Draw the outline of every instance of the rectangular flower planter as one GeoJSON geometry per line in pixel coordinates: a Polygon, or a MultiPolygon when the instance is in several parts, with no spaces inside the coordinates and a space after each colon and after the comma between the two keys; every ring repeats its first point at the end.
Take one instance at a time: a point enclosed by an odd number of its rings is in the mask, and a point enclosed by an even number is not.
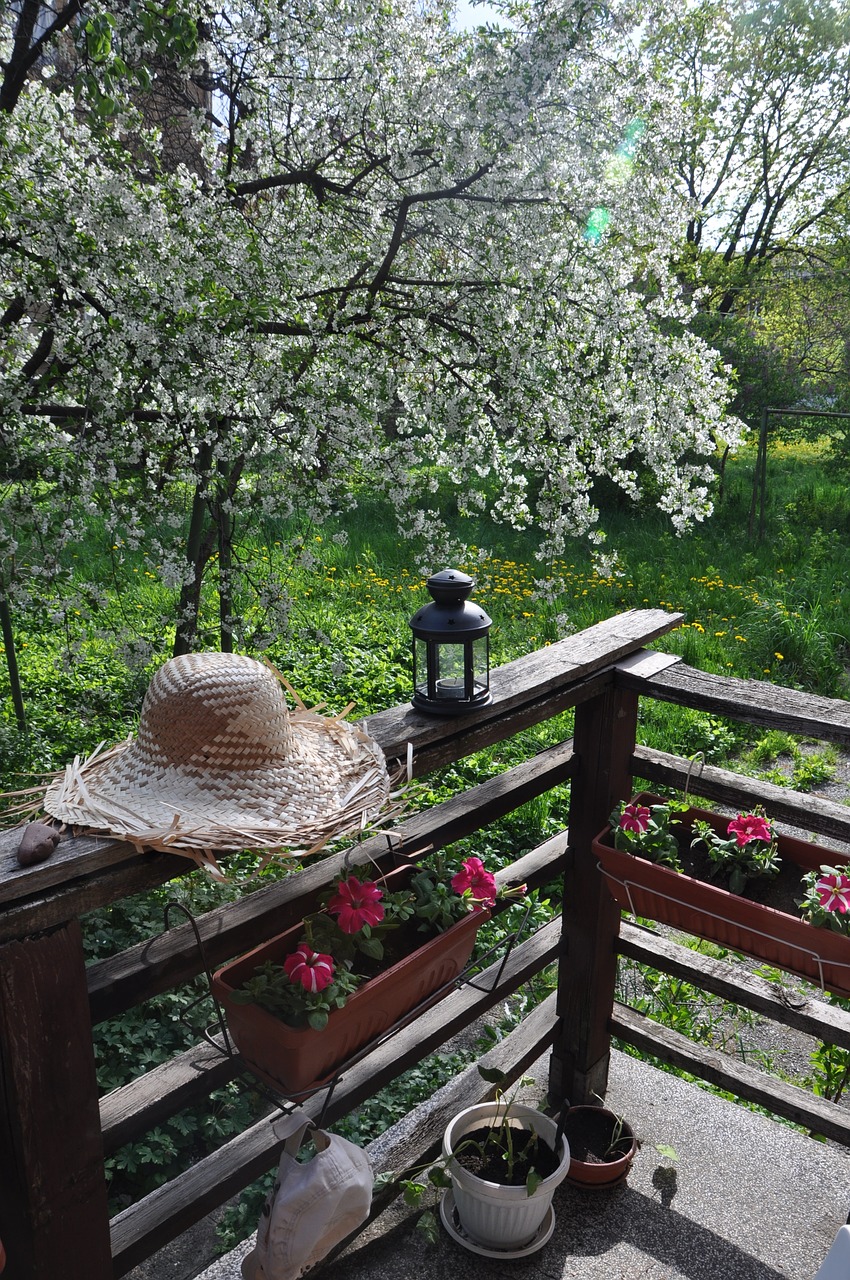
{"type": "MultiPolygon", "coordinates": [[[[300,923],[219,969],[213,976],[212,990],[224,1009],[231,1036],[248,1068],[276,1091],[291,1096],[307,1093],[332,1079],[345,1062],[409,1014],[441,998],[443,988],[459,975],[471,956],[478,928],[490,917],[487,909],[479,906],[444,932],[423,942],[414,925],[402,934],[410,941],[410,953],[356,989],[342,1008],[332,1011],[325,1029],[293,1028],[259,1005],[236,1003],[230,997],[260,965],[268,961],[279,963],[296,948],[304,931],[300,923]]],[[[393,873],[393,887],[399,887],[395,875],[409,877],[414,869],[393,873]]]]}
{"type": "MultiPolygon", "coordinates": [[[[614,848],[614,837],[610,824],[592,841],[592,848],[613,898],[634,915],[644,917],[725,946],[802,977],[837,995],[850,996],[850,937],[808,923],[790,913],[737,894],[716,885],[614,848]]],[[[823,864],[840,866],[848,862],[847,855],[793,837],[778,835],[779,849],[783,865],[796,865],[800,877],[823,864]]],[[[691,807],[681,815],[684,848],[690,842],[692,827],[696,820],[706,821],[718,832],[725,835],[729,817],[691,807]]],[[[645,806],[664,802],[657,796],[642,793],[634,799],[645,806]]]]}

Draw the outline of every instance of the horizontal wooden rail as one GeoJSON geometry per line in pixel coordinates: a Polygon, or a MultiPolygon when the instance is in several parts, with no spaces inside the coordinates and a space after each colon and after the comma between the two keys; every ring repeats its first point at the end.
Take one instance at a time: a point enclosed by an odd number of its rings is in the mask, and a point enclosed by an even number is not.
{"type": "Polygon", "coordinates": [[[760,681],[706,673],[680,663],[653,675],[645,676],[623,669],[617,671],[617,686],[634,690],[644,696],[701,710],[737,721],[850,746],[850,703],[760,681]]]}
{"type": "Polygon", "coordinates": [[[814,1133],[850,1147],[850,1115],[832,1102],[817,1097],[809,1091],[786,1083],[712,1048],[696,1043],[677,1032],[661,1025],[645,1015],[617,1003],[611,1021],[612,1034],[641,1052],[689,1072],[701,1079],[731,1093],[737,1097],[760,1105],[775,1115],[782,1116],[814,1133]]]}
{"type": "Polygon", "coordinates": [[[417,776],[454,761],[548,719],[600,691],[613,678],[612,665],[680,625],[684,615],[656,609],[627,611],[497,668],[490,675],[491,702],[474,713],[454,719],[428,717],[408,706],[394,708],[369,717],[366,723],[388,757],[404,760],[408,742],[414,746],[414,771],[417,776]]]}
{"type": "Polygon", "coordinates": [[[850,1050],[850,1013],[815,998],[807,999],[796,984],[792,992],[747,970],[740,964],[719,960],[684,946],[645,927],[623,921],[617,947],[618,953],[642,964],[682,979],[696,987],[816,1038],[850,1050]]]}

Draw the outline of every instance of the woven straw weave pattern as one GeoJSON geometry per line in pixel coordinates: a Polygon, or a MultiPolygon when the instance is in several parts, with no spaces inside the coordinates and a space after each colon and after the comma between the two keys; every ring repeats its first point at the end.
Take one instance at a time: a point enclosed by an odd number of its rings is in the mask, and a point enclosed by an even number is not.
{"type": "Polygon", "coordinates": [[[381,749],[363,729],[299,706],[289,711],[280,678],[269,666],[242,655],[207,653],[181,656],[166,663],[155,675],[143,702],[138,735],[108,750],[99,749],[83,762],[76,760],[49,786],[44,802],[46,812],[77,828],[109,833],[141,847],[183,852],[249,848],[303,852],[320,846],[332,838],[363,829],[390,800],[390,781],[381,749]]]}
{"type": "Polygon", "coordinates": [[[189,654],[172,660],[157,672],[147,692],[137,739],[139,754],[153,770],[172,765],[186,772],[229,774],[243,770],[270,768],[294,754],[293,734],[282,689],[269,670],[253,660],[240,660],[240,655],[229,655],[226,663],[203,662],[212,655],[189,654]]]}

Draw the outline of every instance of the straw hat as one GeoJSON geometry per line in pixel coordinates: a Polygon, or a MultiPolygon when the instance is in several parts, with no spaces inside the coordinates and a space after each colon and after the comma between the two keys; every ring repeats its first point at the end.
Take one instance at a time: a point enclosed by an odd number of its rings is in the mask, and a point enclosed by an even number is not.
{"type": "Polygon", "coordinates": [[[166,662],[154,675],[143,701],[137,735],[105,751],[102,745],[82,764],[78,758],[49,786],[43,802],[47,813],[71,825],[109,834],[141,847],[187,853],[203,864],[215,866],[210,850],[243,849],[312,851],[332,838],[363,828],[389,800],[390,782],[381,749],[363,729],[307,709],[295,695],[296,709],[288,709],[280,675],[269,665],[241,655],[212,652],[183,655],[166,662]]]}

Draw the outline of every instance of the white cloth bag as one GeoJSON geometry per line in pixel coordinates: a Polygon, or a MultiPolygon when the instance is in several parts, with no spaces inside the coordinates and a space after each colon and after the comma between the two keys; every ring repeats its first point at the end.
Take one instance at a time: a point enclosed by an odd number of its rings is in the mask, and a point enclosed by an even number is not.
{"type": "Polygon", "coordinates": [[[363,1150],[342,1137],[317,1130],[312,1134],[317,1154],[302,1164],[295,1157],[310,1122],[296,1112],[274,1125],[276,1135],[286,1137],[275,1184],[265,1203],[258,1228],[256,1245],[242,1261],[242,1280],[297,1280],[367,1219],[371,1207],[373,1175],[368,1158],[363,1150]]]}

